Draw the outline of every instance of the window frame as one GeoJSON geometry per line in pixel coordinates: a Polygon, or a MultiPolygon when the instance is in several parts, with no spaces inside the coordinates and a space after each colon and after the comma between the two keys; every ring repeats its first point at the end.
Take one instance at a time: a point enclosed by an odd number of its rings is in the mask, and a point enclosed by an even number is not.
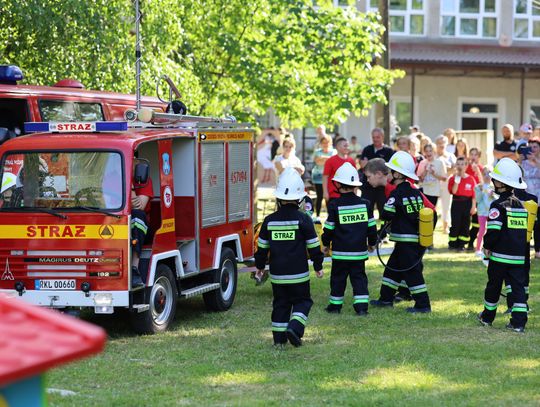
{"type": "MultiPolygon", "coordinates": [[[[421,37],[425,37],[427,32],[426,28],[428,19],[427,16],[427,8],[426,4],[428,0],[422,0],[422,9],[413,9],[412,6],[414,0],[407,0],[406,10],[394,10],[389,8],[389,18],[397,16],[403,16],[405,23],[403,32],[390,30],[389,33],[392,36],[404,36],[421,37]],[[411,16],[422,16],[423,20],[422,33],[420,34],[415,33],[411,33],[411,16]]],[[[378,7],[371,6],[370,0],[367,0],[367,11],[378,11],[378,7]]]]}
{"type": "Polygon", "coordinates": [[[500,19],[499,12],[501,9],[501,0],[495,0],[495,12],[485,12],[485,4],[486,0],[479,0],[480,4],[478,13],[470,12],[459,12],[459,0],[454,0],[454,12],[447,12],[443,11],[443,4],[444,0],[440,0],[440,16],[439,33],[442,38],[463,38],[489,40],[496,40],[499,38],[500,30],[500,19]],[[477,32],[475,35],[471,34],[461,34],[461,19],[473,19],[477,21],[477,32]],[[494,36],[487,37],[483,35],[484,21],[485,18],[494,18],[496,21],[496,31],[494,36]],[[445,17],[455,17],[455,33],[452,35],[443,33],[443,21],[445,17]]]}
{"type": "MultiPolygon", "coordinates": [[[[397,103],[407,103],[411,106],[411,99],[410,95],[408,96],[392,96],[390,104],[390,114],[397,120],[397,103]]],[[[414,110],[414,114],[412,120],[414,124],[419,123],[419,108],[418,110],[419,102],[419,96],[414,96],[413,104],[414,110]]],[[[409,128],[411,124],[408,124],[406,128],[402,128],[399,136],[406,135],[410,134],[409,128]]],[[[391,131],[392,135],[395,132],[391,131]]],[[[396,123],[399,125],[399,122],[396,123]]]]}
{"type": "Polygon", "coordinates": [[[536,36],[533,36],[533,26],[534,22],[540,22],[540,14],[536,15],[532,14],[533,7],[533,3],[531,0],[527,0],[527,8],[525,13],[516,13],[517,0],[513,0],[513,5],[512,13],[513,11],[512,28],[512,38],[517,41],[536,41],[540,40],[540,35],[536,36]],[[527,37],[517,37],[515,29],[516,20],[527,20],[528,24],[527,31],[527,37]]]}

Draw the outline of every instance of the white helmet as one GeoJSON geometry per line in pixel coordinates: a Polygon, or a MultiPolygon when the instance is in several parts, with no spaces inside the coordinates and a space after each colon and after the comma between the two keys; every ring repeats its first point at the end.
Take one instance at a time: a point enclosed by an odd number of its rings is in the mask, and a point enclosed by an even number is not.
{"type": "Polygon", "coordinates": [[[346,162],[340,166],[335,173],[332,180],[348,186],[361,186],[362,184],[359,179],[358,171],[354,168],[352,164],[348,162],[346,162]]]}
{"type": "Polygon", "coordinates": [[[399,151],[393,154],[389,162],[385,163],[387,167],[411,179],[415,180],[419,180],[418,176],[414,173],[416,168],[413,157],[408,153],[403,151],[399,151]]]}
{"type": "Polygon", "coordinates": [[[494,168],[489,174],[491,178],[501,182],[502,183],[516,189],[527,189],[527,184],[523,180],[522,172],[518,164],[514,161],[507,157],[503,157],[497,164],[494,168]]]}
{"type": "Polygon", "coordinates": [[[17,177],[16,175],[12,173],[6,172],[3,176],[0,191],[1,194],[10,188],[17,185],[16,184],[17,177]]]}
{"type": "Polygon", "coordinates": [[[276,189],[274,193],[277,199],[288,200],[301,200],[306,195],[304,182],[299,174],[295,169],[291,167],[286,167],[282,173],[279,177],[276,189]]]}

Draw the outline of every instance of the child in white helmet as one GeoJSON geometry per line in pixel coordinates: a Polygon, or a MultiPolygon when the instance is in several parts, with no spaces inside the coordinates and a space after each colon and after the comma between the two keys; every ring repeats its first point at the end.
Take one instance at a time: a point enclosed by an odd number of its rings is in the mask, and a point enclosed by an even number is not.
{"type": "Polygon", "coordinates": [[[384,271],[379,300],[371,300],[370,304],[379,307],[393,307],[394,295],[403,279],[406,283],[415,302],[414,307],[407,308],[407,312],[414,313],[427,313],[431,312],[430,302],[425,282],[422,274],[423,268],[422,259],[425,249],[419,243],[419,212],[424,206],[424,198],[418,189],[413,188],[409,180],[418,180],[415,171],[415,164],[411,155],[406,152],[397,151],[386,165],[390,168],[392,178],[391,183],[396,185],[385,204],[381,218],[390,222],[390,240],[395,242],[395,246],[384,271]]]}
{"type": "Polygon", "coordinates": [[[355,194],[355,189],[362,185],[359,179],[358,172],[348,161],[338,168],[332,180],[340,196],[329,203],[328,208],[328,217],[325,223],[323,234],[321,238],[327,252],[331,242],[332,246],[332,268],[330,282],[331,291],[328,305],[326,311],[332,313],[339,313],[343,305],[348,276],[353,289],[353,307],[357,314],[365,317],[368,313],[369,294],[367,277],[365,271],[365,262],[368,258],[368,244],[370,251],[376,243],[377,235],[376,224],[369,201],[360,197],[355,194]]]}
{"type": "Polygon", "coordinates": [[[286,344],[287,340],[295,347],[301,346],[308,315],[313,303],[310,293],[308,251],[318,278],[323,277],[322,264],[324,256],[320,250],[320,243],[309,215],[300,211],[299,206],[301,201],[305,196],[304,184],[298,172],[292,168],[286,168],[279,178],[275,193],[278,203],[278,210],[265,218],[262,224],[258,240],[258,249],[255,256],[257,270],[256,278],[261,279],[264,274],[264,269],[269,254],[270,256],[270,279],[272,284],[273,296],[272,327],[274,344],[281,347],[286,344]]]}
{"type": "Polygon", "coordinates": [[[514,332],[524,332],[527,319],[528,308],[525,290],[527,284],[526,257],[525,248],[527,244],[527,224],[528,214],[522,203],[514,194],[514,189],[524,189],[528,186],[523,180],[520,167],[511,158],[502,158],[490,174],[495,191],[500,197],[491,203],[488,216],[487,229],[484,239],[484,254],[489,259],[488,270],[488,280],[485,291],[484,300],[484,310],[477,316],[481,325],[490,326],[495,318],[502,286],[505,280],[510,289],[513,302],[510,323],[505,326],[514,332]]]}

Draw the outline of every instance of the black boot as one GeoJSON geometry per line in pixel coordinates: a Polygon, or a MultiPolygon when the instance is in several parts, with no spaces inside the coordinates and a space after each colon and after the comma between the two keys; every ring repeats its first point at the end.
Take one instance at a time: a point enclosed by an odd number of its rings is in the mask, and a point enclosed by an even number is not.
{"type": "Polygon", "coordinates": [[[132,289],[144,287],[145,284],[144,283],[142,279],[139,271],[137,267],[133,265],[132,270],[132,289]]]}

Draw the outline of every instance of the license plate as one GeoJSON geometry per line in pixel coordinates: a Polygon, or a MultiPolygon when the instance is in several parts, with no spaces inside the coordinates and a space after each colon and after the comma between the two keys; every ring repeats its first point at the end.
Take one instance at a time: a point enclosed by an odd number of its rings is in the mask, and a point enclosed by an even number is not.
{"type": "Polygon", "coordinates": [[[35,290],[76,290],[76,280],[57,279],[55,280],[35,280],[35,290]]]}

